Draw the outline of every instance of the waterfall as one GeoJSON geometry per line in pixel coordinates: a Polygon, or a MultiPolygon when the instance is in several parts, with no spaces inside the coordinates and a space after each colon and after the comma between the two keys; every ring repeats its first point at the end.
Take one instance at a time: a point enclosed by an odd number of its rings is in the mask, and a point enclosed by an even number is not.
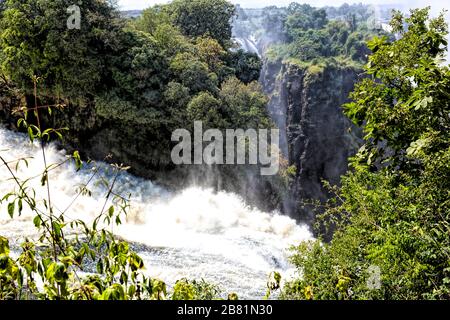
{"type": "Polygon", "coordinates": [[[260,53],[257,47],[255,39],[251,38],[246,38],[236,37],[238,38],[234,38],[234,39],[244,51],[251,53],[258,54],[256,55],[260,56],[260,53]]]}
{"type": "MultiPolygon", "coordinates": [[[[236,292],[242,298],[261,298],[265,293],[265,284],[270,271],[278,271],[285,275],[292,272],[287,250],[290,245],[297,245],[302,241],[312,239],[312,235],[306,226],[300,226],[293,220],[276,212],[262,212],[246,205],[238,195],[224,192],[215,192],[193,186],[178,193],[173,193],[147,180],[135,177],[127,173],[121,173],[117,181],[114,191],[123,195],[131,193],[131,206],[128,216],[122,225],[114,230],[117,235],[133,243],[145,261],[147,274],[165,281],[170,285],[175,281],[184,277],[192,279],[204,279],[220,286],[225,293],[236,292]]],[[[40,148],[37,143],[31,144],[25,135],[0,128],[0,154],[8,161],[30,156],[28,168],[22,163],[17,173],[20,178],[32,177],[42,172],[44,167],[40,148]]],[[[77,172],[73,163],[67,163],[49,172],[50,186],[54,205],[57,210],[63,211],[76,195],[78,186],[87,182],[91,175],[94,165],[90,165],[77,172]]],[[[7,215],[6,202],[0,206],[0,235],[10,238],[14,249],[26,237],[36,237],[36,231],[33,225],[31,213],[25,212],[19,217],[12,219],[7,215]]],[[[99,213],[104,202],[106,189],[102,186],[93,184],[90,188],[92,196],[81,196],[67,213],[68,218],[79,219],[89,222],[99,213]]],[[[0,198],[14,189],[14,184],[5,166],[0,166],[0,198]]],[[[51,144],[46,147],[47,163],[59,163],[66,159],[66,151],[58,149],[56,145],[51,144]]],[[[38,198],[45,198],[46,189],[40,185],[40,177],[36,177],[29,183],[36,191],[38,198]]],[[[113,178],[108,165],[102,162],[94,164],[99,168],[102,175],[113,178]]]]}

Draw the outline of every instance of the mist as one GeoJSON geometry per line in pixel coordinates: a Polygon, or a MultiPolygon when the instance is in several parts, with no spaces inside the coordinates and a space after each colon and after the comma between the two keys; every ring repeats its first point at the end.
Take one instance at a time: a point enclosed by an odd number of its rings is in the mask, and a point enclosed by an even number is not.
{"type": "MultiPolygon", "coordinates": [[[[439,0],[380,0],[364,0],[354,1],[336,0],[330,5],[330,1],[324,0],[305,0],[303,1],[296,1],[300,3],[307,3],[317,7],[334,5],[332,6],[339,6],[345,3],[359,3],[379,5],[389,4],[406,9],[417,7],[432,6],[433,10],[437,12],[444,8],[449,8],[449,3],[446,4],[439,0]]],[[[231,0],[232,3],[239,4],[245,8],[258,8],[268,6],[270,5],[285,6],[289,5],[294,0],[269,0],[265,1],[255,0],[231,0]]],[[[119,0],[118,2],[122,10],[143,9],[156,4],[168,3],[171,0],[119,0]]]]}

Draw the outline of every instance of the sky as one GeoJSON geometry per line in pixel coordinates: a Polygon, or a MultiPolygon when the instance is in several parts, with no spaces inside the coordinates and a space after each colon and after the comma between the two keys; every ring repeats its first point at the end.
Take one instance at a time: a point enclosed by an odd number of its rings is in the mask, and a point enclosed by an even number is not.
{"type": "MultiPolygon", "coordinates": [[[[423,7],[431,5],[434,12],[436,12],[444,8],[450,9],[450,2],[447,0],[332,0],[334,1],[326,0],[298,0],[295,2],[304,3],[308,3],[316,7],[333,5],[335,6],[339,6],[346,2],[350,4],[353,3],[378,4],[401,4],[404,8],[423,7]]],[[[242,7],[249,8],[265,7],[270,5],[285,6],[294,1],[295,0],[229,0],[233,3],[239,3],[242,7]]],[[[156,4],[171,2],[169,0],[117,0],[122,10],[143,9],[156,4]]]]}

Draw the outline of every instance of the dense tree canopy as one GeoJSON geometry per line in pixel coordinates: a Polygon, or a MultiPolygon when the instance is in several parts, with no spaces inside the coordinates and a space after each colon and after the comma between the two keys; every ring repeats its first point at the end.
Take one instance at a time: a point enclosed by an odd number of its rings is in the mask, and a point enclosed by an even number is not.
{"type": "Polygon", "coordinates": [[[223,46],[228,46],[232,35],[231,20],[235,13],[235,6],[226,0],[174,0],[169,4],[161,8],[163,12],[167,12],[174,24],[179,27],[182,32],[187,36],[192,37],[209,36],[217,41],[223,46]]]}
{"type": "Polygon", "coordinates": [[[260,59],[255,55],[231,50],[231,21],[234,14],[234,6],[226,0],[177,0],[165,5],[158,5],[145,10],[138,19],[125,20],[110,1],[87,0],[80,4],[82,21],[80,30],[67,28],[67,8],[73,3],[68,0],[6,0],[0,23],[0,50],[2,73],[28,97],[33,90],[32,75],[39,77],[39,90],[41,97],[50,103],[61,100],[75,109],[75,113],[89,114],[89,121],[74,121],[63,115],[67,126],[76,131],[81,131],[98,126],[112,127],[117,131],[115,139],[121,139],[120,154],[129,153],[130,157],[139,157],[138,148],[128,148],[126,140],[130,139],[139,144],[149,141],[162,154],[170,151],[171,133],[176,128],[191,128],[193,120],[204,120],[214,127],[223,128],[227,125],[234,125],[234,120],[239,118],[239,111],[252,123],[267,122],[262,89],[255,85],[245,86],[258,78],[261,66],[260,59]],[[253,112],[243,109],[233,109],[219,92],[229,77],[243,85],[236,85],[234,95],[247,94],[250,89],[256,98],[245,106],[253,112]]]}
{"type": "Polygon", "coordinates": [[[442,57],[447,47],[447,27],[443,16],[429,20],[428,9],[411,11],[411,17],[405,18],[399,13],[395,14],[391,23],[395,31],[402,35],[396,42],[383,37],[371,40],[368,45],[373,52],[367,66],[368,77],[359,83],[352,95],[353,102],[346,106],[346,113],[356,124],[362,125],[365,133],[365,144],[352,162],[353,171],[344,177],[342,189],[332,188],[337,195],[331,202],[321,221],[337,230],[330,244],[311,243],[296,248],[293,262],[302,270],[303,278],[289,284],[285,291],[286,297],[306,299],[450,299],[450,293],[450,214],[449,205],[450,111],[449,97],[450,73],[448,66],[442,64],[442,57]],[[374,277],[373,270],[379,271],[374,277]],[[374,287],[369,284],[379,282],[374,287]],[[403,29],[406,22],[408,29],[403,29]]]}
{"type": "Polygon", "coordinates": [[[293,3],[286,8],[267,7],[262,19],[262,25],[267,35],[278,44],[269,49],[268,56],[275,59],[294,59],[304,62],[310,62],[315,59],[323,60],[331,57],[336,58],[350,59],[358,63],[364,63],[369,52],[366,43],[369,39],[382,31],[369,27],[368,18],[372,13],[367,6],[341,6],[339,10],[328,8],[318,9],[306,4],[293,3]]]}
{"type": "Polygon", "coordinates": [[[43,78],[42,85],[52,94],[58,94],[73,98],[83,95],[94,95],[99,86],[106,75],[106,65],[111,55],[121,49],[123,36],[122,23],[119,19],[118,12],[114,10],[108,2],[100,1],[85,1],[83,8],[83,22],[80,30],[71,30],[67,28],[66,22],[68,18],[67,9],[73,2],[66,0],[58,0],[54,1],[46,0],[29,0],[23,1],[7,0],[0,24],[0,43],[3,55],[2,66],[5,73],[17,84],[23,88],[31,88],[31,75],[43,78]]]}
{"type": "Polygon", "coordinates": [[[287,9],[286,29],[288,34],[292,37],[295,37],[295,34],[300,30],[305,31],[309,29],[322,29],[328,22],[326,11],[323,9],[316,9],[307,4],[302,5],[297,3],[291,3],[287,9]]]}

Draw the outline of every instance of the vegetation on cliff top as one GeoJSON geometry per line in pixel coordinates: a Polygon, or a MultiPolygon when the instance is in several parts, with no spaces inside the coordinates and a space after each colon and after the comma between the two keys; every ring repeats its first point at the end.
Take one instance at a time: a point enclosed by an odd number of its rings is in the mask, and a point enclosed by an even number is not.
{"type": "Polygon", "coordinates": [[[365,135],[365,144],[352,160],[352,171],[342,178],[342,188],[330,188],[337,195],[328,203],[320,223],[335,230],[331,243],[305,243],[294,249],[292,261],[301,270],[302,278],[288,284],[283,291],[283,298],[306,299],[450,299],[450,213],[449,209],[450,139],[449,103],[450,69],[443,62],[442,58],[447,49],[447,25],[442,15],[430,20],[426,9],[412,11],[410,17],[404,18],[398,11],[394,16],[391,24],[395,32],[402,34],[400,40],[391,41],[386,37],[377,37],[369,42],[369,48],[373,51],[366,69],[369,76],[358,84],[351,96],[353,101],[345,106],[346,114],[358,125],[363,127],[365,135]],[[408,29],[403,29],[406,22],[408,29]]]}
{"type": "Polygon", "coordinates": [[[265,56],[271,61],[281,60],[300,65],[307,65],[333,63],[333,59],[339,63],[351,64],[356,67],[361,67],[367,60],[367,56],[370,52],[366,44],[368,39],[383,32],[373,19],[374,14],[370,6],[358,5],[344,5],[338,8],[315,8],[307,4],[293,3],[283,9],[273,6],[265,8],[257,19],[250,14],[246,14],[242,8],[239,12],[236,34],[246,36],[253,33],[264,42],[270,43],[265,56]]]}
{"type": "Polygon", "coordinates": [[[234,14],[234,6],[225,0],[177,0],[166,5],[150,7],[137,20],[125,20],[109,1],[86,0],[81,6],[82,21],[80,30],[71,30],[66,27],[67,15],[66,9],[73,3],[67,0],[29,0],[25,1],[7,0],[1,13],[0,32],[1,71],[8,86],[15,86],[31,101],[33,86],[31,75],[35,75],[41,79],[40,85],[42,94],[40,98],[43,104],[66,104],[75,115],[70,119],[63,115],[58,118],[59,125],[67,126],[73,131],[81,134],[95,128],[96,133],[103,128],[114,130],[114,136],[108,137],[114,141],[115,158],[123,162],[132,159],[140,159],[139,151],[143,145],[150,146],[163,167],[170,164],[171,132],[178,128],[191,128],[194,120],[203,120],[202,116],[208,114],[209,125],[216,128],[240,127],[245,129],[257,124],[263,126],[269,123],[265,108],[265,97],[257,82],[261,65],[259,59],[242,51],[231,50],[231,20],[234,14]],[[213,101],[217,108],[210,110],[213,101]],[[72,120],[83,117],[84,121],[72,120]],[[228,98],[232,91],[234,99],[228,98]],[[135,147],[130,148],[130,140],[135,147]]]}

